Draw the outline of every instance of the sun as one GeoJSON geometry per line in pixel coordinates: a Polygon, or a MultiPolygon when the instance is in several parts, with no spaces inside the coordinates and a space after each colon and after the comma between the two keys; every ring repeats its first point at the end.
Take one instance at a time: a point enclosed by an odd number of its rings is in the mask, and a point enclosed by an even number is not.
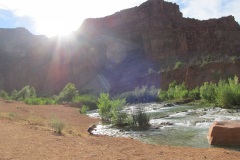
{"type": "Polygon", "coordinates": [[[57,23],[51,23],[47,25],[48,24],[44,23],[42,23],[46,25],[39,24],[38,27],[37,25],[38,31],[39,33],[45,35],[50,38],[50,37],[59,36],[67,36],[71,34],[72,32],[77,30],[77,29],[76,25],[71,25],[71,23],[67,23],[59,22],[57,23]]]}

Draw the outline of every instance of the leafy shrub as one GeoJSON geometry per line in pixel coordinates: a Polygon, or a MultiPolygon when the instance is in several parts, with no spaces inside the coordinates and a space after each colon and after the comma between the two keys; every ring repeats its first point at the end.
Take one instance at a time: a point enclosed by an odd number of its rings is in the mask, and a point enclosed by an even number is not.
{"type": "Polygon", "coordinates": [[[117,126],[123,126],[123,125],[125,122],[127,118],[127,114],[126,113],[122,111],[124,105],[126,105],[126,100],[124,99],[118,99],[116,100],[112,100],[111,103],[111,116],[112,114],[111,121],[112,123],[117,126]]]}
{"type": "Polygon", "coordinates": [[[229,78],[228,81],[229,82],[223,81],[224,80],[219,81],[218,85],[216,89],[216,104],[220,106],[226,107],[227,108],[231,106],[232,105],[240,105],[240,85],[238,79],[239,78],[235,76],[233,79],[229,78]]]}
{"type": "Polygon", "coordinates": [[[59,96],[57,96],[57,101],[58,103],[67,102],[72,102],[74,98],[78,95],[78,91],[75,86],[74,84],[70,83],[68,83],[59,94],[59,96]]]}
{"type": "Polygon", "coordinates": [[[174,82],[170,83],[167,91],[160,90],[158,94],[160,101],[170,100],[175,99],[179,99],[188,98],[188,94],[189,94],[188,90],[185,85],[184,83],[180,84],[177,84],[176,81],[172,81],[174,82]]]}
{"type": "Polygon", "coordinates": [[[0,97],[5,98],[3,99],[8,99],[9,96],[7,92],[3,90],[0,90],[0,97]]]}
{"type": "Polygon", "coordinates": [[[200,91],[199,87],[197,87],[193,89],[188,92],[188,97],[196,100],[196,99],[200,99],[200,91]]]}
{"type": "Polygon", "coordinates": [[[136,126],[143,129],[149,127],[150,125],[149,120],[150,122],[150,116],[143,112],[142,111],[138,111],[137,113],[132,115],[133,122],[133,126],[136,126]]]}
{"type": "Polygon", "coordinates": [[[83,105],[81,109],[78,111],[82,114],[86,114],[89,109],[89,107],[84,105],[83,105]]]}
{"type": "Polygon", "coordinates": [[[126,103],[126,100],[124,99],[110,100],[109,95],[108,93],[101,93],[99,98],[98,99],[98,103],[99,113],[102,119],[102,121],[105,121],[115,123],[117,126],[118,124],[116,123],[120,122],[121,124],[123,115],[122,117],[121,111],[123,107],[126,103]]]}
{"type": "Polygon", "coordinates": [[[78,95],[74,97],[73,102],[73,103],[77,104],[77,107],[81,107],[81,106],[85,105],[89,107],[89,110],[97,109],[97,97],[93,95],[78,95]]]}
{"type": "Polygon", "coordinates": [[[28,86],[23,87],[20,91],[14,90],[12,93],[10,98],[14,100],[23,101],[28,98],[35,98],[36,96],[36,90],[34,88],[27,85],[28,86]]]}
{"type": "Polygon", "coordinates": [[[55,100],[51,98],[47,98],[39,97],[38,98],[36,97],[34,98],[28,98],[24,100],[25,103],[31,105],[51,105],[56,104],[56,101],[55,100]]]}
{"type": "Polygon", "coordinates": [[[159,98],[160,101],[164,101],[168,100],[168,95],[167,91],[163,90],[160,90],[158,94],[159,98]]]}
{"type": "Polygon", "coordinates": [[[216,99],[216,88],[217,88],[216,84],[205,82],[200,88],[200,97],[204,100],[210,103],[214,103],[216,99]]]}

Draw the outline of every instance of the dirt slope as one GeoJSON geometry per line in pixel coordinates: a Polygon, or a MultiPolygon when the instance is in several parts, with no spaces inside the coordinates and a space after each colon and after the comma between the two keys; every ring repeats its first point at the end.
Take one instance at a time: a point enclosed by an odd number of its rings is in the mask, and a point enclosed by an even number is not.
{"type": "Polygon", "coordinates": [[[15,159],[27,160],[30,159],[81,159],[92,160],[96,159],[103,160],[111,159],[118,160],[123,160],[127,159],[136,160],[156,159],[177,160],[194,160],[208,159],[217,160],[228,160],[226,159],[237,160],[240,156],[240,152],[232,151],[221,149],[204,149],[179,147],[161,146],[156,146],[143,143],[132,139],[120,138],[116,138],[104,136],[89,136],[86,131],[89,125],[100,122],[99,120],[90,118],[79,114],[77,109],[65,106],[31,106],[16,102],[6,103],[6,101],[0,100],[0,160],[15,159]],[[63,121],[66,125],[63,136],[57,136],[49,125],[49,121],[53,116],[57,117],[63,121]]]}

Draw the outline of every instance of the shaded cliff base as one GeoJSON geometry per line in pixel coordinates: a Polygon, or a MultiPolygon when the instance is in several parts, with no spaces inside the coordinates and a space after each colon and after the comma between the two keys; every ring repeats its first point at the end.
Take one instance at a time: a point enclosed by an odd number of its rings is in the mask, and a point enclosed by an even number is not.
{"type": "Polygon", "coordinates": [[[124,92],[123,88],[124,89],[128,88],[128,90],[133,90],[139,86],[155,86],[156,88],[167,89],[169,84],[174,81],[178,83],[184,83],[188,89],[192,89],[198,86],[200,86],[205,82],[211,82],[216,83],[220,80],[231,78],[235,76],[240,77],[239,66],[240,68],[240,59],[235,56],[227,57],[223,60],[218,59],[214,59],[204,60],[198,59],[199,64],[191,64],[193,65],[187,64],[185,67],[184,64],[179,66],[179,67],[174,69],[174,65],[168,68],[166,68],[160,71],[155,71],[154,69],[150,69],[148,73],[142,76],[135,79],[131,82],[126,84],[120,84],[119,86],[119,82],[112,85],[116,88],[113,88],[113,93],[124,92]]]}

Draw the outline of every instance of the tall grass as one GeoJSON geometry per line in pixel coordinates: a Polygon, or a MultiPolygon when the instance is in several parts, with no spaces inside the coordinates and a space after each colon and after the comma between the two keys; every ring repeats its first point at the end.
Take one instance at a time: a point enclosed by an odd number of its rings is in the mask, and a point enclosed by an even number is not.
{"type": "Polygon", "coordinates": [[[55,116],[54,115],[51,121],[51,125],[56,133],[60,135],[62,134],[62,130],[64,129],[65,125],[65,123],[61,120],[55,116]]]}
{"type": "Polygon", "coordinates": [[[150,125],[149,120],[150,122],[150,116],[145,113],[141,111],[136,112],[138,113],[132,114],[133,123],[132,121],[133,126],[136,126],[140,128],[141,129],[147,129],[150,125]]]}

